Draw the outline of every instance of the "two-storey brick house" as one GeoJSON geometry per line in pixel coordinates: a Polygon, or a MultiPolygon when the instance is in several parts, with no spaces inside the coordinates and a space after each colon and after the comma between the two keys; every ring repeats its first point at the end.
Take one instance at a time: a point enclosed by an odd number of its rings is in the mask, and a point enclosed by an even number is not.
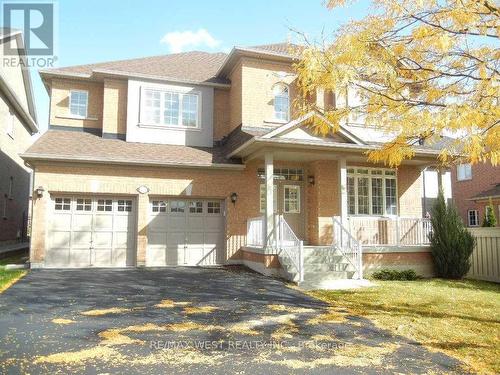
{"type": "Polygon", "coordinates": [[[492,206],[497,219],[500,218],[500,166],[494,166],[489,163],[479,163],[474,165],[468,164],[461,164],[452,169],[452,182],[453,200],[465,224],[470,227],[477,227],[483,224],[485,212],[488,206],[492,206]]]}
{"type": "MultiPolygon", "coordinates": [[[[385,265],[416,268],[423,273],[430,273],[430,255],[426,248],[428,224],[422,217],[422,170],[437,163],[437,150],[430,146],[420,146],[414,159],[405,163],[397,170],[367,163],[365,152],[379,146],[384,137],[374,129],[355,124],[346,124],[337,132],[326,137],[316,136],[306,124],[312,113],[299,118],[292,105],[297,94],[293,64],[297,57],[286,43],[246,48],[234,48],[229,54],[193,52],[40,71],[51,98],[50,130],[22,156],[35,169],[35,187],[40,187],[34,206],[31,265],[41,267],[205,265],[241,263],[269,275],[300,268],[307,251],[343,251],[347,259],[340,269],[326,267],[324,272],[338,272],[340,276],[359,274],[361,259],[354,243],[364,244],[363,267],[369,270],[385,265]],[[344,240],[352,234],[354,242],[344,240]]],[[[320,93],[314,99],[321,105],[343,105],[357,99],[353,93],[320,93]]]]}

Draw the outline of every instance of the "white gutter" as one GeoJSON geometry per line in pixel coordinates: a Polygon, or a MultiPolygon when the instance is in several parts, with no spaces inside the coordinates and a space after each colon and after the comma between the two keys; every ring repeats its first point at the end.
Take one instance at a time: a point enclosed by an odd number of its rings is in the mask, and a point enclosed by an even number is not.
{"type": "Polygon", "coordinates": [[[109,159],[105,159],[93,157],[57,156],[46,154],[34,154],[26,153],[24,154],[20,154],[20,157],[27,161],[32,160],[46,161],[69,162],[95,163],[99,164],[130,165],[153,166],[162,167],[160,166],[178,168],[206,168],[217,169],[240,170],[244,169],[246,165],[240,164],[232,164],[214,163],[210,164],[190,163],[181,163],[154,161],[141,161],[131,160],[109,159]]]}

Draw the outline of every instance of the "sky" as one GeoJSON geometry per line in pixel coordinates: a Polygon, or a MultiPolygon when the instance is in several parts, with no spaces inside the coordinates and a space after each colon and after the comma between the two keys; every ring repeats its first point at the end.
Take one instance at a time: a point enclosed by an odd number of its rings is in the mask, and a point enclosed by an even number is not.
{"type": "MultiPolygon", "coordinates": [[[[368,1],[362,1],[343,9],[327,10],[323,0],[257,0],[251,1],[181,0],[59,0],[57,3],[56,28],[57,67],[76,65],[157,55],[193,50],[216,51],[229,52],[233,46],[248,46],[280,42],[297,39],[297,35],[291,29],[303,31],[312,39],[319,37],[323,31],[331,35],[339,26],[353,18],[359,18],[367,13],[368,1]]],[[[49,100],[46,90],[36,70],[32,69],[32,74],[38,121],[42,131],[47,130],[49,100]]]]}

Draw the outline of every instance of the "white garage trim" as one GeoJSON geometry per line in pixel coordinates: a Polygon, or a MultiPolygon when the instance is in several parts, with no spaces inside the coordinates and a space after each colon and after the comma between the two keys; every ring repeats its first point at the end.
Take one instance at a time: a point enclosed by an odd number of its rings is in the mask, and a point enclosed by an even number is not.
{"type": "Polygon", "coordinates": [[[178,265],[189,266],[199,266],[216,265],[224,263],[225,237],[225,209],[223,200],[215,199],[151,198],[149,209],[148,234],[148,244],[146,256],[146,266],[174,266],[178,265]]]}
{"type": "Polygon", "coordinates": [[[94,267],[118,267],[135,266],[136,251],[137,205],[136,200],[131,197],[87,196],[75,196],[53,195],[50,213],[50,223],[47,235],[47,242],[48,246],[44,263],[45,267],[67,268],[94,267]]]}

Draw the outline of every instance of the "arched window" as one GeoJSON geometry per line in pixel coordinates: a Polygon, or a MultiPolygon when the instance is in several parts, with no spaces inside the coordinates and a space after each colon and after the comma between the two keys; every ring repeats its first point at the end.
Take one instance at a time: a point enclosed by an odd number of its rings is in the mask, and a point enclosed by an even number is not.
{"type": "Polygon", "coordinates": [[[273,87],[274,101],[274,116],[276,120],[285,121],[289,121],[289,89],[287,85],[283,84],[278,84],[273,87]]]}

